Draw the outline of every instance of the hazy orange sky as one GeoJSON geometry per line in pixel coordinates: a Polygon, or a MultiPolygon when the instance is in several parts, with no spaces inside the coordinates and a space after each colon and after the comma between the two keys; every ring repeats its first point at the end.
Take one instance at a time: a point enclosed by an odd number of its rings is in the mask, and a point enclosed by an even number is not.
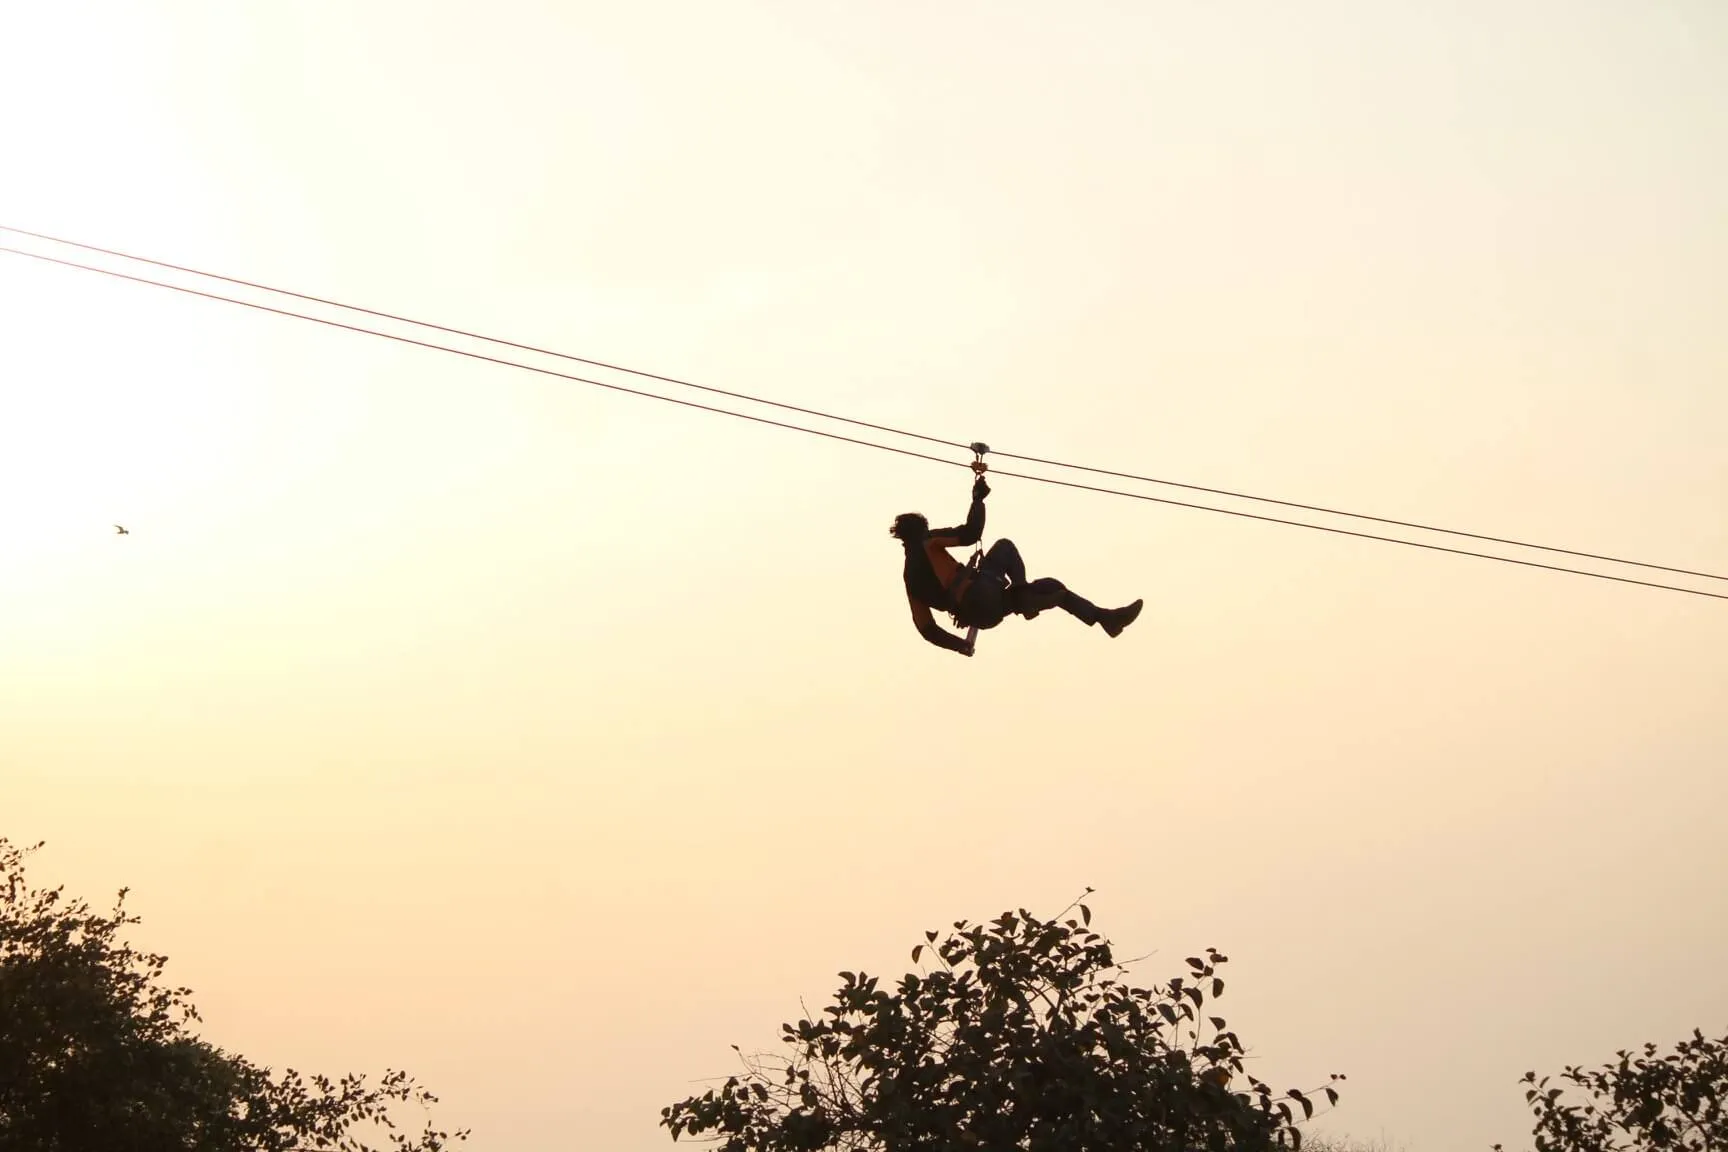
{"type": "MultiPolygon", "coordinates": [[[[827,998],[843,968],[898,975],[924,929],[1017,906],[1052,913],[1090,884],[1098,923],[1154,982],[1209,944],[1232,957],[1224,1010],[1275,1085],[1350,1076],[1341,1108],[1318,1127],[1425,1152],[1525,1143],[1520,1075],[1728,1024],[1727,603],[1002,479],[987,532],[1016,539],[1032,567],[1108,604],[1145,597],[1141,622],[1115,642],[1060,616],[1005,623],[968,662],[922,643],[909,620],[887,522],[902,509],[963,516],[966,473],[0,254],[0,836],[49,843],[35,874],[96,899],[130,884],[148,945],[196,992],[210,1038],[277,1067],[414,1070],[485,1151],[671,1148],[657,1112],[827,998]]],[[[998,449],[1728,573],[1728,9],[1717,3],[855,3],[95,3],[9,4],[0,45],[0,221],[998,449]]]]}

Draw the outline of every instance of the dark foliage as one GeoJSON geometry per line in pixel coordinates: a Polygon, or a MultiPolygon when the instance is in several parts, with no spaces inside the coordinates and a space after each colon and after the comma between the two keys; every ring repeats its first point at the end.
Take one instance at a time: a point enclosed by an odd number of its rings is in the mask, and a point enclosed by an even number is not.
{"type": "Polygon", "coordinates": [[[28,853],[0,837],[0,1152],[286,1152],[291,1149],[363,1152],[386,1147],[399,1152],[441,1152],[466,1136],[425,1127],[416,1137],[396,1131],[390,1109],[403,1104],[426,1106],[436,1100],[405,1073],[391,1070],[374,1086],[362,1076],[307,1077],[291,1070],[278,1074],[203,1042],[188,1029],[199,1018],[186,990],[161,983],[166,957],[136,951],[121,939],[122,930],[139,922],[124,911],[124,888],[110,913],[96,913],[82,900],[68,900],[61,889],[31,889],[23,868],[28,853]]]}
{"type": "Polygon", "coordinates": [[[1728,1036],[1710,1040],[1699,1029],[1668,1053],[1660,1056],[1656,1044],[1646,1044],[1639,1055],[1620,1050],[1617,1061],[1592,1070],[1570,1065],[1562,1072],[1558,1086],[1532,1072],[1525,1074],[1526,1098],[1536,1118],[1535,1152],[1722,1152],[1728,1148],[1728,1036]],[[1582,1093],[1583,1102],[1574,1102],[1568,1092],[1582,1093]]]}
{"type": "MultiPolygon", "coordinates": [[[[1090,930],[1090,910],[1077,904],[1075,919],[1042,920],[1020,910],[983,925],[958,922],[944,940],[934,931],[911,954],[915,964],[928,952],[937,968],[904,976],[890,991],[865,974],[839,973],[845,983],[819,1018],[782,1026],[790,1056],[746,1059],[746,1074],[664,1109],[661,1121],[675,1139],[687,1135],[716,1139],[722,1152],[900,1152],[977,1149],[981,1152],[1117,1152],[1124,1149],[1230,1152],[1300,1146],[1299,1121],[1313,1114],[1315,1099],[1295,1089],[1278,1094],[1245,1071],[1243,1045],[1221,1017],[1207,1014],[1208,1002],[1224,992],[1219,970],[1228,959],[1215,951],[1186,960],[1187,972],[1151,990],[1123,983],[1108,940],[1090,930]]],[[[1313,1095],[1336,1104],[1337,1092],[1329,1082],[1313,1095]]]]}

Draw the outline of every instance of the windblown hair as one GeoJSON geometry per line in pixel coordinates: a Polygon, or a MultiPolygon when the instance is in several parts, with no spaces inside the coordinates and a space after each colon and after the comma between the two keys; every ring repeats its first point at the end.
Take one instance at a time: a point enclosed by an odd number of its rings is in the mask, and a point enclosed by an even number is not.
{"type": "Polygon", "coordinates": [[[917,543],[929,532],[928,521],[924,515],[916,512],[909,512],[897,516],[889,534],[905,543],[917,543]]]}

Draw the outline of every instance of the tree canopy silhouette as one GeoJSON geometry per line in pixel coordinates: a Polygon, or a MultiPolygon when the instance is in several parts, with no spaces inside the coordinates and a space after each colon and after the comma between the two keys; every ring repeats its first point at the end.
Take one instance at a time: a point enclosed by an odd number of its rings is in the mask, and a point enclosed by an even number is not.
{"type": "MultiPolygon", "coordinates": [[[[935,969],[906,975],[890,990],[865,973],[841,972],[843,984],[820,1018],[781,1027],[790,1055],[746,1057],[744,1074],[662,1110],[662,1123],[676,1140],[685,1135],[716,1139],[722,1152],[901,1152],[975,1148],[981,1152],[1117,1152],[1122,1149],[1178,1149],[1196,1152],[1244,1152],[1300,1146],[1300,1121],[1313,1114],[1314,1098],[1294,1088],[1279,1094],[1244,1070],[1244,1047],[1222,1017],[1207,1014],[1207,1003],[1223,994],[1226,957],[1213,950],[1186,960],[1187,971],[1152,989],[1127,985],[1107,939],[1092,931],[1090,909],[1079,903],[1048,921],[1019,910],[982,925],[959,921],[944,939],[932,931],[911,953],[915,965],[928,952],[935,969]]],[[[1336,1104],[1335,1075],[1313,1094],[1336,1104]]]]}
{"type": "Polygon", "coordinates": [[[358,1074],[334,1079],[287,1070],[280,1075],[203,1041],[188,1029],[198,1018],[188,990],[161,983],[166,957],[135,950],[122,940],[123,929],[140,921],[124,912],[125,888],[108,914],[97,913],[83,900],[68,900],[61,889],[32,889],[25,878],[25,858],[41,844],[22,849],[0,837],[0,1149],[36,1152],[282,1152],[301,1150],[440,1152],[466,1137],[426,1126],[414,1137],[395,1130],[393,1107],[432,1104],[436,1099],[404,1072],[390,1070],[374,1085],[358,1074]]]}
{"type": "Polygon", "coordinates": [[[1592,1070],[1570,1065],[1560,1075],[1561,1084],[1550,1087],[1552,1078],[1525,1073],[1526,1098],[1537,1120],[1534,1132],[1536,1152],[1720,1152],[1728,1147],[1728,1036],[1713,1040],[1695,1028],[1692,1036],[1679,1042],[1671,1052],[1659,1056],[1656,1044],[1646,1044],[1639,1056],[1622,1049],[1616,1062],[1592,1070]],[[1569,1094],[1580,1089],[1585,1099],[1579,1104],[1569,1094]]]}

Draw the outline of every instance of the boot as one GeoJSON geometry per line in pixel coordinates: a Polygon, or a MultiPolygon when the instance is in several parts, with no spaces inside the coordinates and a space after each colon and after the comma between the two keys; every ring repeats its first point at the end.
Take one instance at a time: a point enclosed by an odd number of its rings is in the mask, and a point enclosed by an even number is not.
{"type": "Polygon", "coordinates": [[[1117,609],[1105,610],[1099,614],[1099,623],[1109,636],[1113,638],[1120,635],[1138,616],[1143,606],[1143,601],[1138,599],[1129,605],[1117,609]]]}

